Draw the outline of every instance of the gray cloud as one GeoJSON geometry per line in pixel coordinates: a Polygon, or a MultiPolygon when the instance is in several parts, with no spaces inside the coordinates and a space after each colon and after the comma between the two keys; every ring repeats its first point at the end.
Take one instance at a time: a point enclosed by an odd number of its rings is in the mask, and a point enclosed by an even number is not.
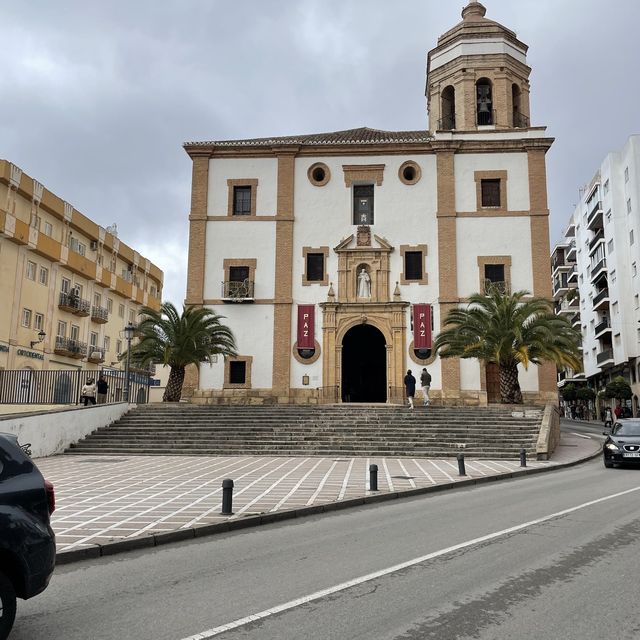
{"type": "MultiPolygon", "coordinates": [[[[246,0],[242,3],[218,0],[141,0],[133,1],[28,0],[3,6],[3,72],[0,76],[0,155],[14,162],[103,226],[117,221],[121,237],[165,270],[165,297],[179,303],[184,298],[191,162],[180,147],[184,140],[239,138],[329,131],[366,125],[387,130],[427,127],[424,93],[426,52],[435,45],[438,36],[459,21],[463,1],[445,4],[434,0],[403,0],[402,4],[380,0],[327,0],[320,4],[306,0],[246,0]]],[[[638,133],[638,91],[634,67],[640,55],[635,26],[640,18],[640,7],[631,0],[603,3],[592,0],[486,0],[488,16],[511,28],[530,46],[533,125],[547,125],[556,142],[548,156],[549,196],[552,213],[552,242],[559,238],[581,185],[589,181],[605,154],[622,146],[629,134],[638,133]]]]}

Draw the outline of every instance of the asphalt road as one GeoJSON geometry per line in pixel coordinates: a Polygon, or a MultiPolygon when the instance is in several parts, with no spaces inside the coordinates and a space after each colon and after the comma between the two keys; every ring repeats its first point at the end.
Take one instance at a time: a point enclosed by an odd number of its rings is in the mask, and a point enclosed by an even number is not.
{"type": "Polygon", "coordinates": [[[605,469],[599,459],[570,469],[417,498],[372,505],[209,538],[60,567],[46,593],[20,605],[12,640],[203,640],[210,637],[260,639],[413,640],[592,639],[640,637],[640,619],[636,614],[640,591],[640,470],[605,469]],[[227,632],[220,628],[235,621],[236,626],[227,632]]]}

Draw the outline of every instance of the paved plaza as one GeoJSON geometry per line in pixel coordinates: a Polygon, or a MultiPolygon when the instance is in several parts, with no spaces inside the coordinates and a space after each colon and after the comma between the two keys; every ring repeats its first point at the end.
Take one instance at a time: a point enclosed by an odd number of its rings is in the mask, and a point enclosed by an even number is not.
{"type": "MultiPolygon", "coordinates": [[[[228,527],[244,526],[239,521],[265,522],[272,516],[292,517],[333,505],[342,506],[376,496],[396,497],[401,494],[501,476],[511,476],[522,471],[519,460],[465,459],[466,476],[459,476],[457,459],[312,457],[292,457],[118,456],[60,455],[36,461],[44,476],[53,482],[56,489],[57,507],[52,519],[61,561],[113,552],[134,546],[148,546],[172,539],[193,537],[228,527]],[[222,516],[222,479],[234,480],[233,516],[222,516]],[[370,491],[369,464],[378,465],[378,491],[370,491]]],[[[551,461],[528,461],[526,471],[540,471],[572,463],[595,454],[600,449],[597,440],[564,433],[561,443],[551,461]]]]}

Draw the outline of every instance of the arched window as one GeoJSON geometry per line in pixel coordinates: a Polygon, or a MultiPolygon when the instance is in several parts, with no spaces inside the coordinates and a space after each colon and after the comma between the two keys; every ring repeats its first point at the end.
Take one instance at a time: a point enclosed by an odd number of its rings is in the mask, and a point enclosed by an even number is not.
{"type": "Polygon", "coordinates": [[[482,78],[477,81],[476,86],[477,120],[477,125],[490,125],[494,124],[492,94],[492,86],[491,81],[487,78],[482,78]]]}
{"type": "Polygon", "coordinates": [[[525,128],[529,126],[529,118],[522,113],[521,96],[521,91],[519,86],[515,82],[512,86],[512,98],[513,120],[513,128],[525,128]]]}
{"type": "Polygon", "coordinates": [[[442,90],[441,99],[441,119],[438,128],[440,130],[450,130],[455,129],[455,90],[453,86],[449,85],[442,90]]]}

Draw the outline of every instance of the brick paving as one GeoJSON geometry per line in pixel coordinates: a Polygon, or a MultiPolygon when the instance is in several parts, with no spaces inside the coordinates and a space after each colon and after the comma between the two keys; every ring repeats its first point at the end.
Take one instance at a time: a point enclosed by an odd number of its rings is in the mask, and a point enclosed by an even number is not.
{"type": "MultiPolygon", "coordinates": [[[[369,464],[378,464],[378,493],[398,492],[473,478],[510,474],[520,469],[519,460],[466,460],[466,477],[458,476],[457,459],[307,457],[105,456],[64,455],[37,460],[44,476],[53,482],[56,489],[57,507],[52,519],[59,552],[79,550],[142,536],[163,533],[273,512],[327,504],[374,494],[369,488],[369,464]],[[221,516],[222,482],[226,478],[234,479],[233,516],[221,516]]],[[[557,462],[529,461],[530,468],[555,466],[557,462]]]]}

